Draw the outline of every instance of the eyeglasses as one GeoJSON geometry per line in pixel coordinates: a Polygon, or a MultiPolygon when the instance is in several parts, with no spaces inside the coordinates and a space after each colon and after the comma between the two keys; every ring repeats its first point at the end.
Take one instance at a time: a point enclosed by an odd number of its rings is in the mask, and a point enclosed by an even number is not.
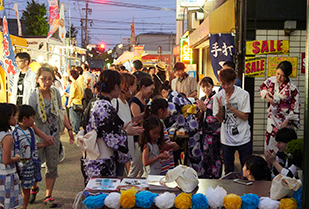
{"type": "Polygon", "coordinates": [[[45,77],[41,78],[43,77],[38,78],[44,82],[49,81],[53,81],[54,78],[52,77],[47,77],[49,78],[45,77]]]}

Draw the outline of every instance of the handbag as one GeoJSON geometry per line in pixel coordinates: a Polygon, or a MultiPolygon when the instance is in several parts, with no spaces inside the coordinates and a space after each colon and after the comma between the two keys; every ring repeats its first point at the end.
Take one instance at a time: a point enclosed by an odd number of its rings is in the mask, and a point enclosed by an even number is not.
{"type": "Polygon", "coordinates": [[[75,104],[73,103],[72,109],[77,112],[82,112],[84,109],[83,105],[75,104]]]}
{"type": "Polygon", "coordinates": [[[97,132],[94,130],[91,131],[86,134],[85,134],[84,130],[80,130],[76,136],[77,140],[76,144],[82,151],[84,154],[86,151],[86,159],[94,160],[107,158],[113,155],[115,151],[111,148],[107,147],[107,146],[103,139],[99,138],[97,138],[97,132]]]}
{"type": "Polygon", "coordinates": [[[65,109],[59,109],[59,118],[58,123],[60,132],[63,132],[65,128],[64,123],[64,122],[66,115],[67,114],[65,109]]]}

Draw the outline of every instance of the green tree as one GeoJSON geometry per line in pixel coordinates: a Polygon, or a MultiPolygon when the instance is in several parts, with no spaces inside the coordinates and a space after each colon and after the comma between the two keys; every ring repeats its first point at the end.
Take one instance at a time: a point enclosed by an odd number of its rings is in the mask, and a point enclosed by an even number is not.
{"type": "MultiPolygon", "coordinates": [[[[70,28],[71,30],[71,38],[76,38],[77,34],[78,34],[78,30],[77,27],[75,27],[72,23],[70,28]]],[[[66,34],[66,38],[69,38],[69,29],[67,29],[66,34]]]]}
{"type": "Polygon", "coordinates": [[[47,11],[46,7],[44,3],[42,4],[37,3],[33,0],[30,2],[27,1],[27,6],[25,10],[23,10],[21,19],[25,22],[26,28],[26,32],[25,30],[24,35],[25,35],[32,36],[30,35],[39,36],[46,36],[48,32],[48,24],[47,11]]]}

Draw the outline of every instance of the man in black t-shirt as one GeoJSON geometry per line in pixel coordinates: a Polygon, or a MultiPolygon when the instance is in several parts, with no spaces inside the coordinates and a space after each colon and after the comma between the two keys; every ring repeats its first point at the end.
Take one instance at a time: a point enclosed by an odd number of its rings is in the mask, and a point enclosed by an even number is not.
{"type": "Polygon", "coordinates": [[[12,88],[12,92],[9,98],[9,102],[17,105],[24,104],[29,104],[29,100],[30,92],[34,90],[36,86],[36,73],[32,71],[29,67],[30,61],[30,55],[26,52],[23,52],[16,54],[16,58],[15,56],[17,67],[21,70],[14,76],[12,88]]]}
{"type": "Polygon", "coordinates": [[[133,65],[132,72],[133,70],[133,75],[136,76],[137,80],[137,85],[141,79],[145,77],[147,77],[151,79],[152,79],[151,75],[148,73],[142,71],[143,65],[143,63],[139,60],[135,60],[133,61],[133,65]]]}

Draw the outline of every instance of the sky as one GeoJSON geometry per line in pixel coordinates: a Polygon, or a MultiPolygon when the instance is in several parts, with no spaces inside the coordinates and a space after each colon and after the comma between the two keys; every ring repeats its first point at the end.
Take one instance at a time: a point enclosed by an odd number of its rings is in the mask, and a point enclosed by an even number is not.
{"type": "MultiPolygon", "coordinates": [[[[165,32],[169,33],[171,32],[176,33],[176,0],[114,0],[88,0],[88,7],[93,11],[87,18],[92,21],[92,25],[88,24],[88,30],[91,39],[88,43],[93,44],[99,44],[103,42],[107,45],[107,49],[112,48],[121,41],[121,37],[130,37],[131,32],[130,27],[134,16],[135,28],[135,35],[151,32],[165,32]],[[107,4],[102,4],[103,1],[107,4]],[[166,8],[158,11],[161,8],[166,8]]],[[[81,17],[85,19],[86,15],[85,11],[86,5],[86,0],[70,0],[71,15],[71,23],[78,28],[77,42],[80,47],[81,41],[81,28],[80,23],[81,17]]],[[[25,9],[27,4],[25,0],[4,0],[4,5],[7,10],[8,18],[16,18],[14,11],[11,10],[15,3],[19,3],[19,16],[22,17],[22,10],[25,9]]],[[[69,0],[60,0],[60,2],[66,3],[66,7],[67,11],[65,15],[66,28],[69,26],[69,0]]],[[[44,3],[48,6],[48,0],[35,0],[35,2],[42,4],[44,3]]]]}

